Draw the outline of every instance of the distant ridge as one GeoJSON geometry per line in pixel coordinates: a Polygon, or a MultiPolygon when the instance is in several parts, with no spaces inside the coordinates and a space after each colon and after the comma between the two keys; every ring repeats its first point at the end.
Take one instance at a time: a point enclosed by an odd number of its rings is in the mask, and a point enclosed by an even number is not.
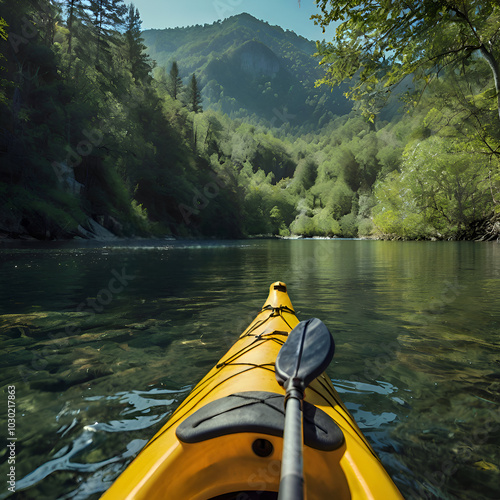
{"type": "Polygon", "coordinates": [[[344,89],[315,88],[315,82],[324,73],[313,56],[316,50],[315,43],[289,30],[258,20],[246,12],[214,23],[187,27],[147,30],[142,33],[151,58],[168,70],[175,59],[178,63],[181,75],[185,80],[194,72],[202,88],[205,109],[217,109],[235,118],[253,117],[257,120],[262,120],[276,127],[286,126],[292,128],[322,126],[334,116],[348,113],[352,106],[343,95],[344,89]]]}

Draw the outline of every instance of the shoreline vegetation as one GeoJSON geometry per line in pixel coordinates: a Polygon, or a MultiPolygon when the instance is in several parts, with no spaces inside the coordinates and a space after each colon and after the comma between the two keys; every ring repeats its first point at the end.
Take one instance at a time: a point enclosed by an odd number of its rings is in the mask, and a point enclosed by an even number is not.
{"type": "Polygon", "coordinates": [[[296,240],[322,240],[349,241],[353,240],[362,241],[390,241],[407,242],[416,241],[437,242],[460,241],[483,242],[495,242],[500,243],[500,223],[497,216],[497,221],[493,223],[490,220],[485,222],[484,228],[489,230],[484,234],[478,235],[474,238],[450,238],[427,237],[409,239],[399,235],[381,234],[374,234],[362,236],[346,237],[331,235],[333,236],[313,236],[295,235],[285,236],[269,234],[265,235],[255,235],[243,236],[239,238],[221,238],[213,236],[196,236],[191,237],[187,236],[178,238],[173,236],[116,236],[112,234],[109,236],[92,236],[55,239],[48,240],[35,238],[28,235],[21,235],[18,237],[10,237],[0,234],[0,247],[4,244],[8,246],[25,243],[41,243],[45,244],[53,242],[55,244],[65,242],[78,241],[91,243],[94,242],[98,244],[137,242],[147,241],[168,243],[169,242],[177,242],[204,241],[208,242],[216,240],[228,241],[249,240],[270,240],[277,239],[293,241],[296,240]]]}
{"type": "MultiPolygon", "coordinates": [[[[475,79],[450,69],[425,82],[409,79],[382,99],[373,101],[359,94],[354,104],[343,96],[343,87],[313,86],[325,74],[313,52],[328,50],[290,32],[243,14],[210,25],[142,32],[139,11],[122,3],[90,0],[85,6],[40,0],[35,8],[30,0],[2,4],[0,27],[0,240],[109,240],[125,238],[238,239],[260,235],[418,240],[470,240],[487,241],[500,240],[500,138],[489,63],[480,57],[469,59],[466,66],[475,79]],[[149,58],[149,51],[162,63],[161,67],[149,58]]],[[[373,97],[383,91],[380,82],[373,82],[373,97]]]]}
{"type": "Polygon", "coordinates": [[[293,234],[289,235],[269,234],[257,234],[226,238],[222,237],[203,235],[177,237],[170,234],[165,235],[149,234],[124,236],[115,234],[94,221],[90,224],[93,230],[81,229],[77,230],[78,234],[60,238],[49,238],[37,237],[25,232],[16,234],[0,228],[0,243],[61,241],[84,240],[100,242],[144,240],[151,239],[160,241],[197,240],[226,239],[230,240],[245,239],[282,239],[286,240],[307,239],[340,240],[350,240],[354,239],[362,240],[399,241],[453,241],[500,242],[500,214],[493,215],[476,224],[475,231],[464,234],[445,237],[441,235],[431,236],[421,236],[407,237],[397,234],[388,234],[376,232],[366,235],[345,236],[337,235],[315,235],[293,234]]]}

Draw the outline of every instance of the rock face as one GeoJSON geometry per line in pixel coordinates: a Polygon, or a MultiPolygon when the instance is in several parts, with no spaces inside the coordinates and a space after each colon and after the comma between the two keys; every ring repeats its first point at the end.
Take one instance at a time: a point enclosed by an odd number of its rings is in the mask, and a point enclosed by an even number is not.
{"type": "Polygon", "coordinates": [[[18,239],[25,240],[39,240],[66,239],[76,237],[101,241],[109,241],[118,239],[119,236],[123,235],[123,227],[115,218],[108,216],[101,216],[100,219],[101,224],[89,217],[84,225],[79,225],[76,233],[65,231],[54,221],[49,220],[38,214],[31,214],[30,217],[23,217],[21,213],[16,217],[12,216],[9,218],[5,217],[0,223],[0,240],[18,239]]]}
{"type": "Polygon", "coordinates": [[[75,195],[80,195],[84,186],[84,185],[77,181],[75,177],[74,168],[70,167],[65,163],[57,163],[56,171],[61,187],[68,192],[75,195]]]}
{"type": "Polygon", "coordinates": [[[78,230],[81,236],[85,238],[91,239],[95,239],[101,241],[117,240],[117,238],[115,235],[95,221],[90,218],[87,221],[87,228],[81,227],[83,226],[78,226],[78,230]]]}
{"type": "Polygon", "coordinates": [[[274,52],[261,42],[255,41],[249,41],[241,46],[233,53],[232,62],[237,64],[243,72],[253,77],[266,76],[273,78],[280,71],[280,63],[279,59],[274,52]]]}

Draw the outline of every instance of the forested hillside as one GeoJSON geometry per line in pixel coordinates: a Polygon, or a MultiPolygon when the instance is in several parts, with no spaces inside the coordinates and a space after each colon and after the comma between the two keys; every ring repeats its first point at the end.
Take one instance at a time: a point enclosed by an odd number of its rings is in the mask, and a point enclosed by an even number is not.
{"type": "Polygon", "coordinates": [[[315,43],[277,26],[271,26],[247,14],[242,14],[210,25],[160,30],[146,30],[143,35],[148,52],[160,67],[169,67],[174,60],[180,62],[181,76],[186,77],[195,72],[203,88],[202,94],[207,108],[227,113],[231,118],[242,118],[255,124],[260,123],[272,128],[279,127],[298,133],[317,129],[331,120],[333,116],[349,113],[353,105],[342,95],[348,86],[332,89],[315,87],[315,83],[323,73],[313,55],[317,49],[315,43]]]}
{"type": "MultiPolygon", "coordinates": [[[[365,79],[365,94],[358,93],[353,111],[339,89],[315,88],[315,80],[326,74],[313,56],[314,43],[243,14],[216,24],[181,29],[141,32],[141,18],[135,8],[116,1],[64,2],[57,6],[47,0],[0,3],[0,17],[4,20],[0,50],[3,58],[0,95],[0,232],[1,236],[41,239],[120,236],[241,237],[253,235],[436,238],[494,236],[499,195],[498,136],[494,113],[496,102],[492,88],[493,78],[484,60],[476,56],[466,62],[475,79],[464,78],[456,71],[443,69],[438,77],[398,87],[391,94],[365,79]],[[380,106],[389,99],[390,112],[380,106]]],[[[334,57],[320,44],[321,57],[334,57]]]]}
{"type": "Polygon", "coordinates": [[[318,44],[318,54],[326,70],[321,82],[334,87],[344,82],[350,82],[349,96],[359,102],[365,116],[374,119],[394,92],[401,92],[401,86],[411,78],[416,87],[403,96],[414,125],[421,129],[421,134],[407,136],[399,168],[388,175],[379,177],[375,189],[374,223],[379,232],[405,238],[467,238],[496,239],[500,237],[499,193],[500,185],[500,8],[496,2],[484,2],[479,0],[418,2],[384,2],[376,9],[370,1],[332,0],[318,0],[318,14],[312,17],[322,28],[336,22],[336,38],[318,44]]]}

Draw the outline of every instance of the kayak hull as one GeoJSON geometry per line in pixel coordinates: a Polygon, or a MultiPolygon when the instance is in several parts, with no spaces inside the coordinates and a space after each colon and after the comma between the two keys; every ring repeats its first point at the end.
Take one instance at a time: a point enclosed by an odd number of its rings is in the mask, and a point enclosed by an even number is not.
{"type": "MultiPolygon", "coordinates": [[[[279,484],[283,441],[279,423],[280,399],[285,394],[275,378],[275,359],[288,334],[299,323],[283,282],[271,284],[270,294],[260,313],[216,365],[196,386],[171,417],[103,496],[104,500],[119,499],[194,499],[198,500],[223,499],[277,498],[279,484]],[[258,396],[254,407],[260,412],[256,418],[248,409],[247,400],[254,404],[256,391],[267,396],[258,396]],[[227,413],[223,411],[217,413],[218,407],[231,409],[227,413]],[[238,398],[246,400],[241,405],[238,398]]],[[[310,418],[308,433],[304,432],[304,473],[307,500],[330,498],[347,499],[402,499],[401,495],[344,405],[326,374],[322,374],[312,382],[305,392],[304,416],[308,407],[310,418]],[[332,426],[325,442],[317,439],[330,420],[332,426]]]]}

